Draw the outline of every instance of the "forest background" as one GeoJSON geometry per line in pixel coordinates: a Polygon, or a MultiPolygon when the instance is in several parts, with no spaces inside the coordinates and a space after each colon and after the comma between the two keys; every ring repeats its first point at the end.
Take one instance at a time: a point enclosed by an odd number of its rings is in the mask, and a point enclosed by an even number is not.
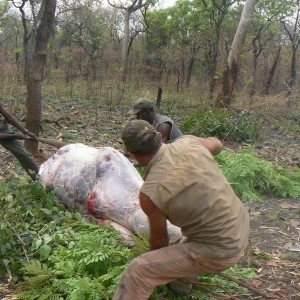
{"type": "MultiPolygon", "coordinates": [[[[156,1],[112,1],[108,2],[87,0],[68,1],[62,0],[33,1],[25,0],[0,0],[0,97],[7,108],[19,117],[29,130],[42,137],[62,140],[67,143],[80,142],[94,146],[110,146],[121,149],[120,134],[129,117],[126,113],[137,98],[144,97],[156,100],[159,86],[163,91],[159,112],[173,117],[179,125],[187,124],[187,131],[196,134],[220,134],[226,147],[238,151],[251,144],[256,145],[256,154],[279,165],[293,167],[294,181],[299,183],[298,176],[300,162],[299,147],[300,90],[297,76],[300,36],[300,0],[267,1],[263,0],[252,1],[255,5],[239,50],[236,54],[237,63],[233,69],[234,89],[227,91],[225,81],[228,62],[246,1],[213,0],[177,1],[167,8],[156,1]],[[262,129],[266,136],[277,141],[257,141],[249,132],[256,133],[262,129]],[[222,127],[229,118],[230,122],[227,128],[222,127]],[[224,114],[214,108],[224,108],[224,114]],[[230,118],[237,113],[237,119],[230,118]],[[212,128],[216,131],[202,131],[212,128]]],[[[281,190],[276,196],[284,197],[294,195],[291,203],[270,200],[264,204],[252,207],[253,227],[258,233],[253,235],[251,261],[245,264],[263,269],[265,284],[258,280],[252,283],[284,299],[297,299],[299,295],[299,275],[290,272],[292,268],[299,270],[299,243],[299,198],[299,185],[292,183],[291,191],[286,191],[290,186],[279,181],[279,188],[260,178],[262,174],[274,181],[272,167],[259,162],[247,153],[235,158],[224,151],[224,162],[233,163],[227,166],[232,175],[246,173],[243,184],[237,181],[242,194],[251,175],[255,186],[260,182],[268,188],[269,196],[281,190]],[[289,252],[289,263],[278,261],[284,255],[279,253],[289,242],[296,250],[289,252]],[[278,235],[274,238],[274,229],[285,225],[282,236],[275,230],[278,235]],[[294,216],[282,212],[282,207],[293,210],[294,216]],[[258,258],[269,258],[265,263],[257,262],[258,258]],[[267,256],[260,248],[267,247],[267,256]]],[[[5,197],[1,194],[7,219],[29,240],[25,246],[16,238],[15,234],[2,219],[0,223],[5,240],[0,243],[2,253],[5,257],[0,269],[10,276],[11,284],[20,280],[21,261],[25,261],[23,248],[34,258],[38,252],[44,253],[46,246],[59,247],[69,233],[65,232],[53,235],[52,241],[40,234],[40,229],[45,230],[47,222],[56,218],[57,208],[39,189],[25,183],[18,174],[22,172],[11,158],[2,153],[0,180],[9,181],[10,186],[5,197]],[[30,206],[39,202],[51,208],[48,213],[30,206]],[[32,224],[39,226],[34,237],[32,224]],[[39,210],[39,214],[32,216],[32,212],[39,210]],[[22,222],[14,223],[19,217],[22,222]]],[[[40,143],[26,141],[25,145],[41,162],[56,151],[40,143]]],[[[98,294],[99,290],[96,285],[91,288],[81,280],[82,292],[98,294]]],[[[112,283],[105,297],[110,297],[117,283],[114,273],[110,273],[112,283]]],[[[28,298],[46,294],[44,289],[38,291],[31,286],[28,298]]],[[[78,282],[72,281],[67,292],[78,290],[78,282]]],[[[48,276],[49,270],[30,265],[34,269],[48,276]]],[[[61,221],[68,224],[70,216],[66,214],[66,218],[61,221]]],[[[68,265],[58,271],[68,273],[68,265]]],[[[248,200],[255,198],[255,194],[248,194],[248,200]]],[[[86,250],[86,243],[82,243],[82,251],[86,250]]],[[[69,273],[71,282],[75,275],[69,273]]],[[[59,261],[71,261],[70,257],[59,261]]],[[[248,294],[244,299],[253,299],[248,294]]]]}
{"type": "MultiPolygon", "coordinates": [[[[152,99],[156,94],[157,87],[186,94],[180,98],[195,99],[196,105],[212,104],[216,101],[226,62],[240,20],[244,2],[235,0],[225,1],[214,0],[204,1],[178,1],[172,6],[162,9],[157,8],[159,1],[119,1],[114,2],[88,1],[52,1],[54,5],[45,7],[50,11],[45,13],[44,1],[1,1],[0,10],[0,33],[1,95],[23,103],[25,97],[30,102],[35,95],[26,95],[24,89],[26,85],[29,92],[30,71],[41,73],[33,75],[43,81],[45,94],[49,87],[56,87],[52,94],[55,99],[64,101],[66,95],[76,102],[78,88],[76,85],[79,81],[82,89],[86,91],[84,98],[97,102],[114,101],[122,104],[133,100],[132,89],[142,96],[149,92],[152,99]],[[38,38],[44,37],[46,41],[46,48],[39,50],[40,45],[36,41],[40,23],[48,28],[38,38]],[[40,52],[47,56],[47,62],[42,69],[32,68],[40,52]],[[46,20],[46,16],[51,14],[51,9],[53,14],[53,22],[46,20]]],[[[299,10],[299,1],[292,0],[279,1],[261,0],[256,3],[239,56],[239,69],[235,89],[228,106],[237,94],[246,96],[245,109],[262,100],[261,96],[279,96],[290,105],[292,101],[297,101],[297,63],[300,31],[299,10]]],[[[43,94],[43,103],[46,104],[48,95],[43,94]]],[[[31,115],[35,108],[28,104],[31,108],[31,115]]]]}

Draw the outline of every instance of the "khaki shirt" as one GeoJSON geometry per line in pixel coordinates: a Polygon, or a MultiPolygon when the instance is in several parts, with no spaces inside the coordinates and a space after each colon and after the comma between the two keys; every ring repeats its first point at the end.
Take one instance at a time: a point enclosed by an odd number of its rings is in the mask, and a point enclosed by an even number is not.
{"type": "Polygon", "coordinates": [[[219,258],[231,258],[240,252],[247,241],[249,233],[249,218],[248,213],[240,200],[235,194],[213,157],[205,147],[188,137],[183,137],[170,144],[163,144],[151,161],[147,169],[144,183],[141,189],[168,218],[171,223],[181,228],[184,235],[191,241],[194,251],[206,257],[219,258]]]}

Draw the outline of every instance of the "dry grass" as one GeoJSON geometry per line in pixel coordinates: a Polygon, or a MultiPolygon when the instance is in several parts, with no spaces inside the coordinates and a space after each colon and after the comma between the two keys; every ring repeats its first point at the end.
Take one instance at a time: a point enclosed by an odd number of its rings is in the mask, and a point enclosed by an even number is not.
{"type": "Polygon", "coordinates": [[[242,96],[236,99],[233,104],[235,108],[242,109],[258,114],[271,117],[278,117],[293,118],[300,119],[300,91],[297,91],[289,97],[284,93],[262,97],[263,96],[256,96],[251,99],[242,96]]]}

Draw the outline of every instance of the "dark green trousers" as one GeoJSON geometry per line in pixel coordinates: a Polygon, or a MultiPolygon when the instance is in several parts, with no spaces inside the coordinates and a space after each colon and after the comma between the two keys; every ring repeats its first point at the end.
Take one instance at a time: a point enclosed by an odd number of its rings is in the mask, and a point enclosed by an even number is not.
{"type": "MultiPolygon", "coordinates": [[[[23,168],[32,179],[35,180],[36,178],[36,174],[38,174],[39,168],[37,164],[30,153],[28,153],[24,147],[23,143],[16,139],[12,140],[0,140],[0,144],[7,150],[13,154],[18,160],[23,168]]],[[[10,131],[1,131],[1,133],[13,133],[10,131]]]]}

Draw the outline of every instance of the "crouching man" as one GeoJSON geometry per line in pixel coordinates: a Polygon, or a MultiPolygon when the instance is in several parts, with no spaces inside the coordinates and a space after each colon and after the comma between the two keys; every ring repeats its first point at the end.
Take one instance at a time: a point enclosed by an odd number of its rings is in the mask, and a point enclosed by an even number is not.
{"type": "Polygon", "coordinates": [[[198,138],[194,136],[184,136],[169,144],[162,144],[161,134],[154,129],[148,122],[141,120],[130,121],[122,133],[125,150],[140,164],[147,166],[144,183],[140,191],[140,206],[148,217],[150,228],[149,244],[151,251],[139,256],[132,261],[125,271],[113,300],[147,300],[156,286],[169,283],[170,287],[177,293],[182,294],[189,292],[192,287],[192,281],[196,276],[211,273],[219,273],[237,263],[246,247],[249,233],[249,217],[247,211],[238,197],[237,197],[212,156],[221,152],[222,146],[220,141],[214,138],[198,138]],[[185,242],[169,245],[166,220],[181,228],[183,234],[186,238],[185,242]]]}

